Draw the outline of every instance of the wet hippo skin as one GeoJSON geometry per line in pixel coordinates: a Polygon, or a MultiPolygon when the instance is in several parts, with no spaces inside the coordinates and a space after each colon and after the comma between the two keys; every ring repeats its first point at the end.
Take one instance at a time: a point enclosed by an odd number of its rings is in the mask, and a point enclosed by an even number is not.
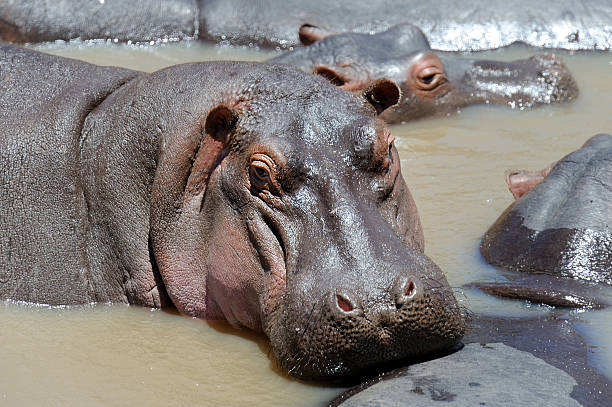
{"type": "Polygon", "coordinates": [[[37,42],[79,39],[83,40],[94,39],[141,42],[164,40],[178,40],[197,37],[198,31],[198,3],[192,0],[101,0],[83,1],[79,0],[0,0],[0,40],[10,42],[37,42]]]}
{"type": "Polygon", "coordinates": [[[199,38],[238,45],[256,45],[270,47],[290,48],[299,44],[297,28],[306,23],[341,32],[379,32],[399,23],[412,23],[421,28],[430,39],[433,48],[448,51],[470,51],[498,48],[517,42],[523,42],[532,46],[548,48],[609,50],[612,46],[612,34],[609,23],[612,19],[612,6],[609,2],[596,0],[577,2],[569,0],[536,2],[521,0],[511,2],[500,0],[476,0],[460,3],[450,0],[442,0],[434,3],[412,0],[361,0],[348,3],[323,1],[271,0],[101,0],[97,1],[63,0],[0,0],[0,40],[30,42],[75,39],[112,39],[138,41],[147,41],[159,39],[182,39],[199,33],[199,38]]]}
{"type": "Polygon", "coordinates": [[[282,54],[269,61],[286,63],[296,66],[306,72],[319,74],[343,89],[361,92],[375,79],[388,78],[397,82],[402,90],[402,99],[400,103],[383,113],[382,117],[391,124],[430,116],[451,114],[466,106],[474,104],[499,104],[521,109],[543,104],[570,101],[578,96],[578,88],[572,76],[564,65],[551,54],[536,55],[528,59],[509,62],[471,59],[454,54],[433,51],[426,37],[420,29],[410,24],[401,24],[375,35],[352,33],[334,33],[307,24],[300,28],[300,39],[309,45],[282,54]]]}
{"type": "Polygon", "coordinates": [[[497,48],[519,42],[538,47],[572,49],[594,49],[607,50],[612,48],[612,33],[609,23],[612,19],[612,6],[608,1],[594,0],[579,2],[569,0],[533,2],[528,0],[509,1],[499,0],[474,0],[467,2],[457,2],[453,0],[443,0],[433,3],[416,0],[363,0],[348,2],[282,0],[204,0],[201,4],[201,37],[218,41],[226,41],[233,44],[254,44],[285,48],[299,44],[297,27],[307,23],[339,32],[356,32],[367,33],[384,31],[394,25],[402,23],[412,23],[422,29],[430,40],[434,49],[450,51],[472,51],[497,48]]]}
{"type": "MultiPolygon", "coordinates": [[[[612,283],[612,135],[600,134],[591,138],[578,150],[568,155],[541,172],[514,172],[507,175],[507,181],[512,192],[518,199],[510,205],[485,234],[481,244],[481,252],[487,262],[503,268],[517,271],[583,280],[585,284],[612,283]]],[[[489,284],[483,287],[486,291],[499,295],[550,303],[542,300],[533,282],[489,284]]],[[[576,306],[599,307],[607,305],[609,301],[600,301],[593,297],[589,299],[580,295],[574,296],[571,289],[555,293],[554,284],[549,284],[549,288],[543,288],[540,293],[551,299],[556,295],[576,302],[576,306]]]]}
{"type": "Polygon", "coordinates": [[[374,81],[361,96],[344,92],[322,78],[286,65],[231,62],[215,62],[177,65],[151,74],[94,65],[4,45],[0,46],[0,178],[0,298],[58,305],[118,301],[154,307],[174,305],[182,314],[203,319],[228,321],[231,325],[265,332],[281,365],[294,376],[306,379],[325,379],[348,375],[385,363],[454,347],[463,335],[464,324],[457,302],[441,270],[423,254],[423,233],[414,202],[401,174],[400,163],[392,134],[378,115],[399,100],[399,87],[389,80],[374,81]]]}
{"type": "Polygon", "coordinates": [[[491,227],[484,236],[481,247],[482,254],[489,263],[513,270],[548,274],[581,279],[586,281],[612,283],[612,135],[600,134],[589,139],[582,148],[568,155],[556,163],[545,178],[510,206],[491,227]]]}

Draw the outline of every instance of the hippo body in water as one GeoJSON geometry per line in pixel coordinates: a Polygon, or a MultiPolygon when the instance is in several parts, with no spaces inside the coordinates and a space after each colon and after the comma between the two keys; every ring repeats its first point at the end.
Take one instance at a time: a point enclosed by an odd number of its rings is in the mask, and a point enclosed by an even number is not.
{"type": "Polygon", "coordinates": [[[612,50],[612,6],[609,2],[593,0],[578,2],[566,0],[535,2],[528,0],[473,0],[469,2],[457,2],[453,0],[440,0],[433,5],[428,2],[413,0],[361,0],[348,3],[323,1],[269,0],[95,0],[85,2],[80,0],[0,0],[0,40],[28,42],[80,39],[108,39],[122,41],[137,41],[176,40],[195,37],[235,45],[254,45],[287,49],[299,45],[297,27],[307,23],[342,32],[374,33],[384,31],[397,24],[410,23],[417,25],[426,33],[434,49],[449,51],[473,51],[497,48],[520,42],[537,47],[577,50],[612,50]]]}
{"type": "Polygon", "coordinates": [[[432,51],[426,37],[420,29],[410,24],[402,24],[375,35],[352,33],[335,34],[315,26],[305,25],[300,28],[300,39],[311,46],[298,48],[275,57],[271,61],[291,64],[307,72],[318,74],[346,90],[363,92],[372,81],[381,78],[389,78],[398,83],[402,90],[402,99],[398,105],[384,112],[382,116],[388,123],[397,123],[434,115],[447,115],[473,104],[500,104],[522,109],[532,106],[574,100],[578,93],[577,85],[566,67],[551,54],[536,55],[528,59],[510,62],[470,59],[452,54],[432,51]]]}
{"type": "MultiPolygon", "coordinates": [[[[543,275],[570,278],[585,282],[593,297],[597,295],[597,289],[591,283],[605,283],[612,286],[612,135],[600,134],[588,140],[583,147],[543,170],[535,172],[514,172],[507,175],[508,186],[517,199],[497,220],[489,229],[482,240],[481,251],[486,261],[501,268],[537,274],[540,280],[543,275]]],[[[515,284],[485,284],[482,288],[493,294],[550,303],[542,297],[551,297],[554,305],[559,301],[566,301],[569,306],[600,306],[601,302],[585,297],[562,293],[573,289],[558,290],[561,285],[547,282],[549,288],[528,287],[527,278],[515,284]],[[546,295],[545,291],[551,291],[551,295],[546,295]]]]}
{"type": "Polygon", "coordinates": [[[609,24],[612,19],[612,4],[606,1],[590,0],[579,2],[568,0],[533,2],[529,0],[471,0],[467,2],[458,2],[454,0],[439,0],[434,3],[418,0],[362,0],[347,2],[284,0],[203,0],[201,4],[200,33],[202,38],[238,45],[254,44],[282,48],[295,47],[300,43],[296,28],[305,23],[341,32],[375,33],[384,31],[397,24],[411,23],[422,29],[429,39],[434,49],[448,51],[475,51],[499,48],[518,42],[541,48],[579,50],[612,50],[612,31],[609,24]]]}
{"type": "Polygon", "coordinates": [[[286,65],[222,62],[177,65],[151,74],[94,65],[3,45],[0,49],[0,161],[0,224],[0,298],[50,304],[72,304],[113,301],[156,307],[173,305],[183,314],[265,332],[282,366],[300,379],[324,379],[352,374],[379,364],[451,348],[459,342],[465,326],[458,305],[441,270],[423,254],[423,234],[414,202],[402,177],[392,135],[377,114],[398,101],[399,89],[392,81],[377,81],[360,97],[340,90],[323,79],[286,65]]]}

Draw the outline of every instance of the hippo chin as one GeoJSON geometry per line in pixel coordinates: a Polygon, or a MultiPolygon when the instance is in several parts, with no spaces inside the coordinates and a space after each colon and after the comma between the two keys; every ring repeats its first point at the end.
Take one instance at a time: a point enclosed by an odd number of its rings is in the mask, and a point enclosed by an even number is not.
{"type": "Polygon", "coordinates": [[[385,112],[382,117],[388,122],[395,123],[435,115],[448,115],[472,104],[497,104],[522,109],[538,105],[574,100],[578,94],[577,85],[566,67],[551,54],[536,55],[528,59],[509,62],[470,59],[431,50],[428,40],[420,29],[410,24],[397,25],[386,31],[374,35],[354,33],[337,34],[308,24],[300,27],[300,39],[309,45],[275,57],[270,61],[293,64],[303,70],[324,76],[332,83],[346,90],[362,91],[374,80],[386,77],[397,82],[401,87],[403,96],[399,105],[385,112]]]}
{"type": "Polygon", "coordinates": [[[378,115],[399,100],[398,85],[385,79],[373,83],[359,96],[340,90],[323,79],[284,65],[231,62],[216,62],[180,65],[149,74],[94,65],[3,45],[0,49],[0,89],[1,163],[0,298],[52,304],[69,304],[107,301],[156,306],[174,305],[182,314],[209,320],[226,320],[234,326],[266,332],[281,365],[295,376],[306,379],[325,379],[359,372],[382,363],[447,349],[460,342],[465,326],[457,302],[441,270],[423,254],[423,235],[415,204],[400,172],[400,161],[390,132],[378,115]]]}
{"type": "MultiPolygon", "coordinates": [[[[516,199],[489,229],[482,240],[481,251],[486,261],[494,265],[513,270],[559,277],[567,277],[587,282],[612,284],[612,135],[600,134],[591,138],[578,150],[568,155],[544,170],[535,172],[520,171],[507,174],[507,182],[516,199]]],[[[533,282],[520,282],[512,289],[507,285],[497,286],[487,285],[483,289],[496,295],[528,299],[563,306],[576,306],[599,307],[607,306],[609,301],[599,301],[596,297],[597,287],[592,284],[582,291],[586,295],[574,296],[578,283],[569,288],[561,296],[559,289],[565,283],[539,277],[543,284],[538,283],[543,289],[534,289],[533,282]],[[551,293],[548,300],[541,301],[542,291],[551,293]],[[559,301],[560,297],[564,300],[571,300],[565,305],[559,301]],[[532,286],[525,289],[527,283],[532,286]]]]}

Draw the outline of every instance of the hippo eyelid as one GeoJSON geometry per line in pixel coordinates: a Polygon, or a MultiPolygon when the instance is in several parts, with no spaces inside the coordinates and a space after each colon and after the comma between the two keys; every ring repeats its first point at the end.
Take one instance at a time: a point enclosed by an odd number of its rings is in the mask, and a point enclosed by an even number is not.
{"type": "Polygon", "coordinates": [[[249,179],[251,188],[261,192],[266,191],[280,191],[280,187],[276,181],[277,166],[274,160],[269,155],[262,153],[254,153],[251,157],[248,169],[249,179]]]}

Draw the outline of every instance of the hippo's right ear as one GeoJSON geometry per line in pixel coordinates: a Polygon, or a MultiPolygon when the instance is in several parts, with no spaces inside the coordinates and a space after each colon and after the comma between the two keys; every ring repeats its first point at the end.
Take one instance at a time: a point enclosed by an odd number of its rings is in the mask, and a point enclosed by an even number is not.
{"type": "Polygon", "coordinates": [[[205,133],[217,141],[224,143],[228,142],[228,138],[237,121],[238,116],[235,111],[224,105],[218,105],[211,110],[206,117],[204,127],[205,133]]]}
{"type": "Polygon", "coordinates": [[[336,32],[323,28],[313,25],[306,23],[299,27],[298,33],[301,44],[307,46],[312,44],[315,42],[322,40],[331,35],[337,34],[336,32]]]}
{"type": "Polygon", "coordinates": [[[399,87],[395,82],[385,78],[383,78],[375,81],[369,85],[367,89],[363,93],[363,95],[368,102],[376,109],[377,114],[381,114],[385,110],[390,107],[398,104],[401,98],[401,91],[399,87]]]}

